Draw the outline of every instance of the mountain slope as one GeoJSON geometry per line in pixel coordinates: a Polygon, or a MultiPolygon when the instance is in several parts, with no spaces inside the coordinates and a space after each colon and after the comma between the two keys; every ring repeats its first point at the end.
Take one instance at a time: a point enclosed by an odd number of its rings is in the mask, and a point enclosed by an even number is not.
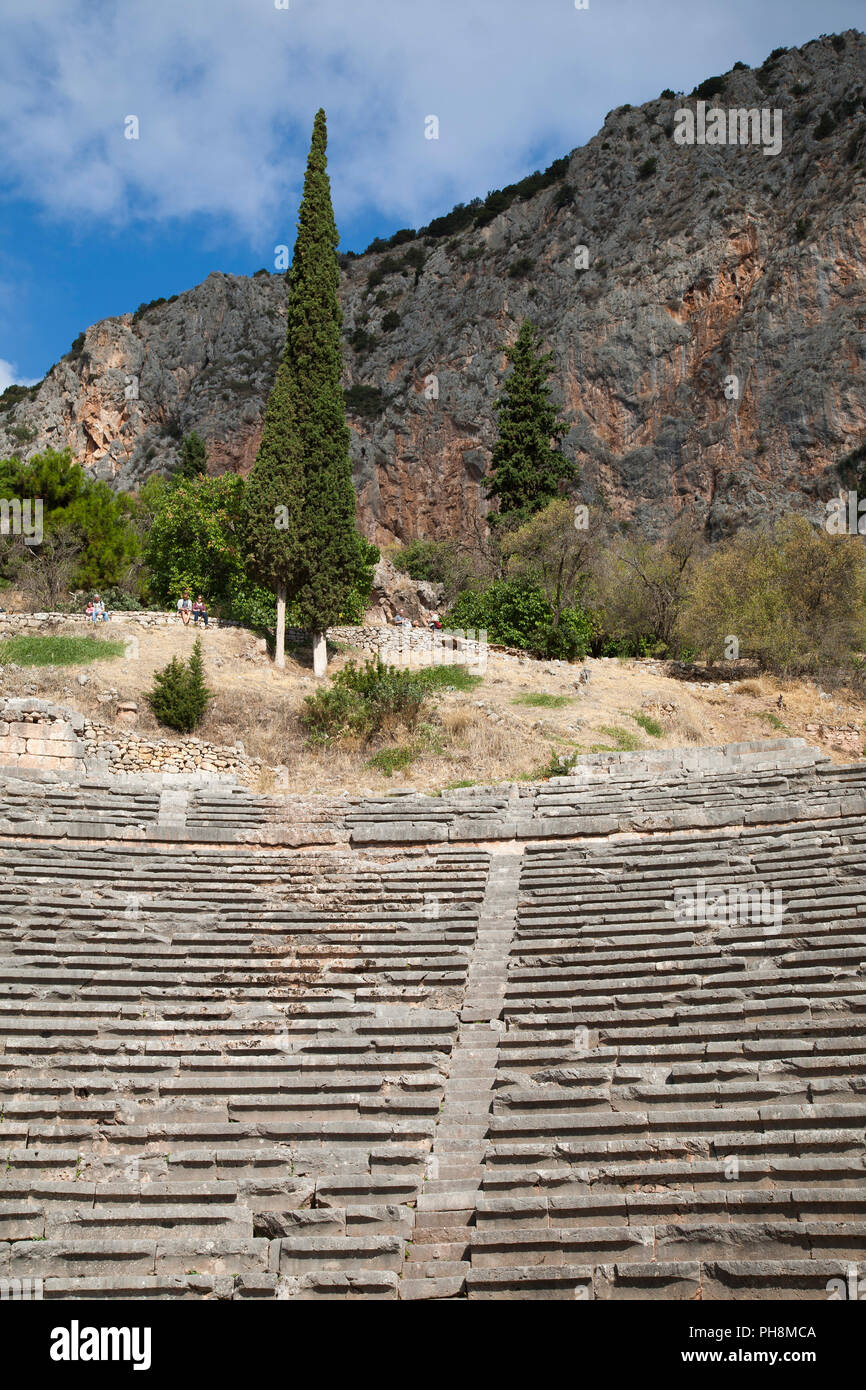
{"type": "MultiPolygon", "coordinates": [[[[737,68],[685,98],[670,96],[610,113],[598,135],[569,157],[564,177],[528,197],[500,196],[449,221],[474,220],[462,230],[418,236],[394,248],[345,259],[342,286],[353,459],[361,525],[378,542],[462,531],[487,509],[481,488],[495,431],[492,407],[506,363],[501,348],[526,315],[537,321],[555,354],[557,393],[572,427],[563,447],[581,464],[581,497],[654,532],[691,505],[711,534],[794,507],[814,514],[839,485],[838,466],[866,437],[866,37],[851,31],[773,55],[758,69],[737,68]],[[782,111],[782,152],[768,156],[759,145],[681,145],[674,142],[675,112],[702,98],[722,108],[770,108],[782,111]],[[575,246],[587,247],[589,269],[575,268],[575,246]],[[739,399],[726,399],[725,380],[739,380],[739,399]]],[[[215,274],[173,302],[96,323],[38,387],[0,414],[0,454],[68,445],[85,464],[127,488],[172,461],[180,434],[194,427],[207,438],[214,467],[248,469],[256,453],[264,407],[284,337],[285,281],[262,273],[251,278],[215,274]]]]}

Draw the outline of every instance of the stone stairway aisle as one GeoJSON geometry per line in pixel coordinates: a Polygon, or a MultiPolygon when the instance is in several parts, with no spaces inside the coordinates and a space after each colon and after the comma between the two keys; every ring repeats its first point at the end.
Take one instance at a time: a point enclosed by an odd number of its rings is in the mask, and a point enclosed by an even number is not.
{"type": "Polygon", "coordinates": [[[422,1191],[417,1200],[413,1241],[408,1247],[399,1286],[402,1299],[450,1298],[463,1296],[469,1264],[470,1231],[481,1181],[494,1090],[502,1012],[505,998],[509,952],[516,927],[521,855],[510,853],[491,858],[485,896],[481,907],[475,947],[470,961],[458,1033],[422,1191]]]}

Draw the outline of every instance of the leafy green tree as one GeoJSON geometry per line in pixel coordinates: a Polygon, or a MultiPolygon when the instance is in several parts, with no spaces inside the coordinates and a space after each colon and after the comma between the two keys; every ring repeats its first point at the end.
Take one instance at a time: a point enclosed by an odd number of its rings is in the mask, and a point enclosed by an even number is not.
{"type": "Polygon", "coordinates": [[[147,702],[155,716],[160,722],[180,732],[189,733],[200,723],[208,707],[212,694],[205,681],[202,654],[201,639],[197,637],[188,661],[184,662],[177,656],[173,657],[167,666],[155,674],[153,688],[146,696],[147,702]]]}
{"type": "Polygon", "coordinates": [[[499,518],[520,522],[558,496],[560,485],[577,481],[577,465],[562,454],[558,444],[568,428],[551,403],[548,381],[552,368],[552,354],[543,352],[540,333],[529,320],[524,320],[514,343],[506,351],[512,368],[495,408],[498,420],[498,437],[492,453],[491,474],[486,487],[487,496],[499,500],[499,518]]]}
{"type": "Polygon", "coordinates": [[[245,482],[239,475],[228,473],[213,477],[203,476],[153,485],[148,490],[148,501],[152,511],[152,520],[146,542],[146,559],[151,571],[153,595],[161,601],[173,604],[184,589],[203,593],[210,603],[227,605],[234,588],[244,577],[242,540],[240,522],[245,482]]]}
{"type": "Polygon", "coordinates": [[[205,474],[207,469],[207,451],[205,443],[196,431],[192,431],[183,438],[178,454],[178,467],[174,476],[191,479],[195,478],[200,474],[205,474]]]}
{"type": "Polygon", "coordinates": [[[636,655],[652,650],[660,655],[674,653],[678,648],[677,636],[680,617],[687,601],[690,587],[705,548],[700,525],[696,518],[687,515],[677,521],[663,538],[652,542],[644,537],[620,537],[605,554],[599,566],[597,588],[605,631],[611,643],[636,655]]]}
{"type": "Polygon", "coordinates": [[[325,629],[339,620],[354,589],[365,582],[365,558],[355,526],[355,498],[349,458],[349,436],[342,385],[341,311],[339,301],[338,234],[334,220],[326,164],[326,119],[321,108],[315,116],[292,263],[287,276],[289,286],[286,345],[268,406],[261,445],[250,482],[246,512],[248,565],[260,582],[273,585],[277,595],[276,664],[283,664],[283,618],[287,598],[313,634],[314,670],[323,675],[326,665],[325,629]]]}
{"type": "MultiPolygon", "coordinates": [[[[537,585],[545,596],[553,614],[553,630],[559,627],[567,609],[586,608],[601,545],[600,535],[575,525],[575,509],[566,499],[556,499],[516,529],[503,535],[501,545],[509,577],[522,578],[537,585]]],[[[549,650],[556,641],[551,632],[547,642],[549,650]]]]}
{"type": "Polygon", "coordinates": [[[686,641],[713,661],[724,656],[730,635],[737,637],[740,655],[757,659],[764,668],[782,675],[811,673],[832,676],[847,667],[852,670],[866,649],[866,550],[859,535],[832,535],[800,516],[788,515],[771,530],[743,531],[711,551],[690,578],[689,591],[679,624],[686,641]]]}

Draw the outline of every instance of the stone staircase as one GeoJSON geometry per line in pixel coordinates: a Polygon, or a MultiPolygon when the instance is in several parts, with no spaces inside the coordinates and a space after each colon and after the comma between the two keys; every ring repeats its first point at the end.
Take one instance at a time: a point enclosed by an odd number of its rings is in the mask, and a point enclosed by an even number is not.
{"type": "Polygon", "coordinates": [[[220,783],[8,775],[0,792],[0,1279],[42,1279],[45,1298],[826,1299],[828,1280],[866,1274],[866,976],[866,767],[836,767],[795,740],[664,758],[603,759],[545,784],[371,800],[309,800],[303,810],[220,783]],[[718,900],[725,910],[683,914],[682,904],[718,900]]]}

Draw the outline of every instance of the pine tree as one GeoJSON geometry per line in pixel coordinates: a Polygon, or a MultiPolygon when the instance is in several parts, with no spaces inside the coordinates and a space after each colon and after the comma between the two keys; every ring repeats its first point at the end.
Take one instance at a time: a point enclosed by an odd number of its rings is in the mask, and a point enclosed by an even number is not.
{"type": "Polygon", "coordinates": [[[146,700],[157,719],[167,726],[188,734],[203,718],[212,695],[205,682],[201,644],[201,639],[197,638],[188,662],[184,662],[177,656],[173,657],[167,666],[155,673],[153,688],[146,696],[146,700]]]}
{"type": "Polygon", "coordinates": [[[341,380],[342,367],[341,314],[339,298],[338,234],[334,220],[326,164],[326,114],[320,109],[316,114],[298,221],[298,231],[290,270],[286,344],[275,386],[269,401],[262,442],[248,488],[247,520],[252,569],[262,581],[275,585],[278,599],[277,664],[281,664],[281,592],[292,600],[301,620],[313,633],[314,671],[323,675],[326,662],[325,629],[338,620],[353,588],[362,580],[364,569],[355,522],[355,499],[349,456],[349,438],[341,380]],[[280,509],[281,530],[275,527],[274,509],[280,509]]]}
{"type": "Polygon", "coordinates": [[[576,481],[577,465],[562,454],[558,446],[568,427],[551,402],[547,379],[552,371],[552,353],[543,353],[541,336],[530,320],[524,320],[514,343],[506,351],[512,368],[495,408],[498,419],[498,437],[492,453],[491,475],[486,488],[487,496],[499,499],[499,517],[518,522],[544,507],[559,494],[560,484],[576,481]]]}

